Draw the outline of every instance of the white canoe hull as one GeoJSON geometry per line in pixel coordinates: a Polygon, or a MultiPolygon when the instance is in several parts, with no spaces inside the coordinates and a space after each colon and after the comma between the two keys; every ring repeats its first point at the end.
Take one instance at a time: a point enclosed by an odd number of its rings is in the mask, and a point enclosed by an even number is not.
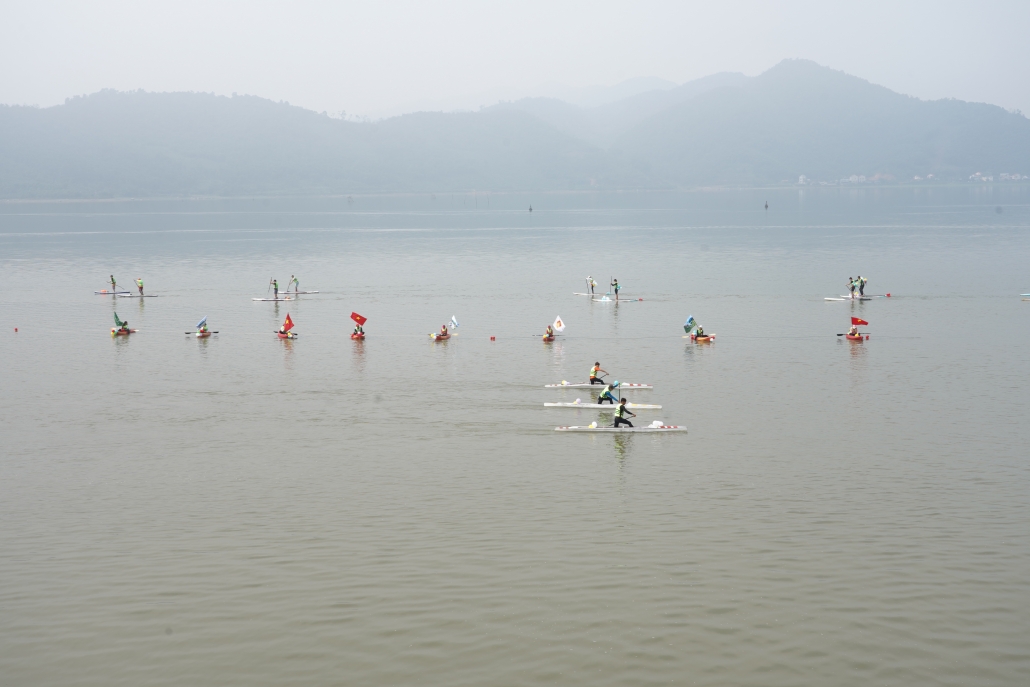
{"type": "MultiPolygon", "coordinates": [[[[606,385],[585,383],[571,384],[552,384],[544,385],[545,388],[562,388],[585,389],[595,388],[599,393],[606,385]]],[[[652,385],[632,383],[621,383],[617,389],[622,390],[653,389],[652,385]]]]}
{"type": "Polygon", "coordinates": [[[621,427],[617,428],[611,427],[568,426],[567,426],[555,427],[555,431],[570,432],[590,432],[613,433],[651,433],[674,432],[686,432],[688,428],[681,426],[663,426],[653,427],[649,426],[641,427],[621,427]]]}
{"type": "MultiPolygon", "coordinates": [[[[605,403],[603,404],[595,403],[544,403],[545,407],[575,408],[593,410],[607,410],[611,411],[617,408],[617,405],[605,403]]],[[[662,409],[662,405],[626,403],[627,410],[651,410],[662,409]]]]}

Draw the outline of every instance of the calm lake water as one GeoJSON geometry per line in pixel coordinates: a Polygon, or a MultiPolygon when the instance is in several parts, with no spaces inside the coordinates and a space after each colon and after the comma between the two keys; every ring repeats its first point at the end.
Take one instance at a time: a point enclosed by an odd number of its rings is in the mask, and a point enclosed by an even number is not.
{"type": "Polygon", "coordinates": [[[756,685],[1017,685],[1030,683],[1030,424],[1030,301],[1030,188],[837,189],[631,194],[460,195],[337,198],[0,203],[0,262],[8,286],[0,320],[0,673],[3,685],[756,685]],[[583,380],[596,359],[619,380],[655,384],[630,399],[664,405],[638,418],[687,425],[688,435],[568,435],[553,428],[611,418],[588,410],[542,408],[544,402],[588,397],[582,390],[544,390],[545,383],[583,380]],[[254,302],[274,275],[284,285],[292,273],[317,294],[282,303],[254,302]],[[616,276],[628,301],[615,306],[576,296],[588,274],[603,285],[616,276]],[[93,295],[113,272],[121,284],[143,276],[148,300],[93,295]],[[870,279],[867,292],[893,296],[860,303],[830,302],[858,272],[870,279]],[[840,339],[853,315],[869,320],[870,340],[857,344],[840,339]],[[718,339],[703,347],[682,338],[688,314],[718,339]],[[454,315],[459,336],[436,345],[426,336],[454,315]],[[352,310],[368,317],[366,342],[349,340],[352,310]],[[218,335],[205,341],[183,335],[204,315],[218,335]],[[289,312],[301,337],[286,343],[272,334],[289,312]],[[538,335],[560,314],[566,335],[547,346],[538,335]],[[113,311],[141,332],[112,340],[113,311]]]}

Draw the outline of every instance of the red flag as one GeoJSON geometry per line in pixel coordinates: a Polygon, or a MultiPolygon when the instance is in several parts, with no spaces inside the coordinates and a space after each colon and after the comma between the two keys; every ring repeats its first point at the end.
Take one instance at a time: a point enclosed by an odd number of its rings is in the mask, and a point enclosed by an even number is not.
{"type": "Polygon", "coordinates": [[[356,322],[359,326],[363,326],[363,325],[368,319],[355,312],[351,312],[350,318],[356,322]]]}
{"type": "Polygon", "coordinates": [[[851,317],[851,321],[852,325],[867,325],[870,324],[866,321],[862,319],[855,317],[851,317]]]}
{"type": "Polygon", "coordinates": [[[287,314],[283,327],[283,331],[287,332],[293,328],[294,324],[291,319],[289,314],[287,314]]]}

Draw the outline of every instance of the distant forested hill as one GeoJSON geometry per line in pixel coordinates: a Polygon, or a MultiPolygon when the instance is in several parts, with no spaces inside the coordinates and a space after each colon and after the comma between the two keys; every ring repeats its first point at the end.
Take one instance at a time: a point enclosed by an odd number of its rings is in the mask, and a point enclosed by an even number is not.
{"type": "Polygon", "coordinates": [[[253,96],[225,97],[199,93],[100,92],[48,108],[0,106],[0,197],[93,197],[178,195],[316,194],[469,190],[541,190],[643,188],[795,182],[802,173],[815,180],[833,180],[855,174],[889,183],[933,173],[945,180],[966,179],[972,172],[1030,174],[1030,120],[994,106],[953,101],[920,101],[807,61],[787,61],[757,77],[721,73],[669,90],[649,92],[590,109],[554,100],[528,99],[468,113],[417,113],[371,123],[349,122],[253,96]]]}

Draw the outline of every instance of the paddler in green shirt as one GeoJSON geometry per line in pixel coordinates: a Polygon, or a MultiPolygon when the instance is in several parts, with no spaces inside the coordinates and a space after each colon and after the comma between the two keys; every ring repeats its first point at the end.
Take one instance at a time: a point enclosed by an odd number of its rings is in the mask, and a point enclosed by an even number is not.
{"type": "Polygon", "coordinates": [[[117,286],[116,281],[112,274],[111,276],[110,274],[110,283],[112,287],[112,292],[117,292],[117,286]]]}
{"type": "Polygon", "coordinates": [[[623,424],[633,428],[633,424],[629,420],[625,419],[625,415],[628,414],[633,417],[637,416],[626,408],[627,399],[622,398],[615,412],[614,423],[613,427],[617,428],[623,424]]]}
{"type": "Polygon", "coordinates": [[[610,404],[615,404],[618,399],[614,395],[614,390],[619,387],[620,383],[617,380],[607,385],[606,385],[600,394],[597,402],[599,405],[606,401],[610,404]]]}
{"type": "Polygon", "coordinates": [[[287,293],[291,287],[295,285],[295,293],[299,291],[299,280],[293,275],[291,275],[291,279],[287,287],[287,293]]]}
{"type": "Polygon", "coordinates": [[[140,296],[144,295],[144,286],[143,281],[141,278],[137,278],[135,281],[139,291],[140,296]]]}
{"type": "Polygon", "coordinates": [[[278,291],[279,289],[277,280],[273,278],[271,282],[271,284],[273,288],[274,294],[274,298],[278,300],[278,291]]]}

